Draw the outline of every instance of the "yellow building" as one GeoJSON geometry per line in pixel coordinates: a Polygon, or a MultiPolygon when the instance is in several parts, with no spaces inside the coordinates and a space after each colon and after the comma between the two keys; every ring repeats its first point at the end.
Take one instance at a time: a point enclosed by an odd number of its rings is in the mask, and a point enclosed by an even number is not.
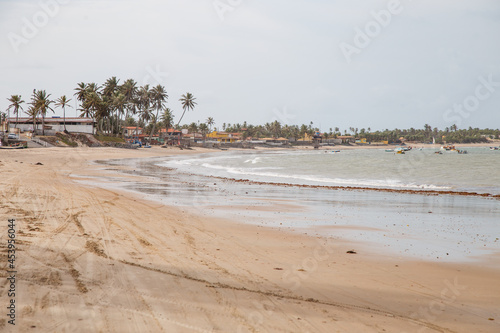
{"type": "Polygon", "coordinates": [[[206,136],[208,137],[208,138],[216,140],[219,142],[226,143],[232,143],[237,141],[240,140],[240,133],[234,133],[222,132],[214,131],[206,136]]]}

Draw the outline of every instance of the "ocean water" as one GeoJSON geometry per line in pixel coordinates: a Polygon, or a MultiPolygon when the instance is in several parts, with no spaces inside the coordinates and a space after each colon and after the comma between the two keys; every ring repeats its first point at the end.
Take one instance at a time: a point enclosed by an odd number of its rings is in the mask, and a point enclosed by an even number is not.
{"type": "Polygon", "coordinates": [[[421,259],[443,262],[482,262],[493,254],[500,254],[500,198],[444,194],[428,195],[400,192],[332,189],[326,186],[346,186],[403,189],[422,189],[442,191],[465,191],[500,194],[499,168],[500,152],[474,148],[466,155],[447,153],[436,155],[433,150],[414,150],[402,156],[380,150],[347,150],[337,153],[318,151],[235,151],[144,159],[110,160],[98,162],[109,172],[92,180],[87,176],[80,180],[75,174],[75,180],[88,185],[133,192],[146,199],[192,211],[198,215],[224,218],[237,223],[249,223],[290,232],[306,233],[310,235],[350,240],[365,250],[397,257],[421,259]],[[266,182],[323,185],[316,187],[277,186],[266,182]],[[248,179],[264,183],[236,182],[231,179],[248,179]]]}
{"type": "Polygon", "coordinates": [[[195,174],[267,182],[331,186],[369,187],[398,189],[460,191],[496,194],[500,194],[500,151],[492,151],[487,148],[468,148],[468,154],[459,154],[455,152],[443,152],[443,154],[435,154],[436,149],[414,149],[403,155],[387,152],[383,149],[345,150],[338,152],[321,150],[281,151],[232,152],[225,154],[208,154],[170,159],[157,164],[195,174]]]}

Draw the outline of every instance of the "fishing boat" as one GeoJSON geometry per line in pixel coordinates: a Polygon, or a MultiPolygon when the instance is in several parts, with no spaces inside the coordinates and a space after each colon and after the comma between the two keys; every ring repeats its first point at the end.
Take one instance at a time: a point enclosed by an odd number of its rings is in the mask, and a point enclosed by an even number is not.
{"type": "Polygon", "coordinates": [[[500,150],[500,147],[489,147],[490,150],[500,150]]]}
{"type": "Polygon", "coordinates": [[[25,149],[25,147],[21,146],[0,146],[0,149],[25,149]]]}
{"type": "Polygon", "coordinates": [[[442,145],[441,150],[450,151],[454,151],[456,150],[455,146],[451,145],[446,145],[448,146],[443,146],[442,145]]]}

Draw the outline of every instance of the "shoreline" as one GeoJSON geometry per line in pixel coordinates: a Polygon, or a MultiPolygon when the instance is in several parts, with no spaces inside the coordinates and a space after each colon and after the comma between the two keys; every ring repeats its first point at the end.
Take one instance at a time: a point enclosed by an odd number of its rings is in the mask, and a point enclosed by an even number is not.
{"type": "MultiPolygon", "coordinates": [[[[95,183],[100,179],[83,181],[84,184],[116,190],[123,190],[134,195],[138,194],[160,204],[181,206],[198,214],[208,217],[216,217],[235,220],[244,219],[245,223],[326,237],[333,237],[358,244],[367,243],[366,250],[382,254],[391,254],[410,260],[436,261],[436,255],[440,262],[470,262],[472,256],[481,254],[483,248],[474,245],[478,240],[453,233],[448,235],[442,231],[435,235],[425,232],[423,221],[429,223],[453,213],[456,207],[449,206],[448,199],[449,193],[421,193],[421,191],[376,189],[372,192],[361,189],[334,187],[336,193],[328,194],[332,187],[269,183],[265,182],[242,181],[210,175],[198,175],[167,167],[157,167],[157,159],[141,162],[132,160],[126,163],[118,161],[100,161],[99,164],[111,171],[114,167],[118,173],[133,174],[134,180],[128,180],[124,183],[111,175],[109,185],[95,183]],[[349,216],[349,225],[359,225],[359,229],[364,235],[357,240],[338,223],[346,223],[345,217],[331,221],[331,229],[325,229],[329,224],[324,225],[324,216],[329,214],[349,216]],[[330,200],[337,208],[324,210],[315,205],[306,204],[310,194],[319,202],[330,200]],[[393,205],[409,207],[402,210],[411,214],[401,226],[401,211],[393,209],[393,205]],[[278,223],[277,218],[293,221],[302,215],[300,224],[278,223]],[[413,240],[407,249],[400,247],[408,241],[405,234],[414,233],[413,240]],[[439,246],[430,241],[440,235],[448,240],[439,246]],[[375,222],[368,222],[363,213],[374,215],[375,222]],[[427,216],[431,209],[428,205],[440,207],[432,210],[434,214],[430,221],[427,216]],[[453,240],[467,249],[468,254],[459,250],[453,240]],[[371,231],[385,232],[377,237],[371,231]],[[388,228],[387,223],[398,225],[394,228],[388,228]],[[382,220],[375,217],[382,214],[386,217],[382,220]],[[372,203],[363,205],[364,199],[372,203]],[[167,199],[174,195],[176,199],[167,199]],[[408,222],[413,227],[407,228],[408,222]],[[424,244],[429,247],[424,251],[424,244]],[[168,186],[164,181],[168,178],[168,186]],[[268,194],[275,191],[275,195],[268,194]]],[[[465,198],[455,204],[464,207],[479,205],[488,211],[495,208],[495,199],[484,195],[476,195],[466,192],[451,192],[465,198]],[[480,202],[483,198],[490,201],[480,202]]],[[[464,210],[457,226],[458,230],[474,227],[470,219],[481,218],[481,223],[484,227],[476,228],[476,233],[488,235],[485,227],[491,225],[491,216],[478,213],[471,215],[464,210]]],[[[485,241],[492,254],[500,251],[497,247],[485,241]]],[[[474,260],[479,265],[482,259],[474,260]]],[[[489,256],[483,252],[482,256],[489,256]]]]}
{"type": "Polygon", "coordinates": [[[70,330],[76,327],[87,327],[94,331],[183,331],[220,332],[231,331],[250,332],[254,330],[272,331],[280,328],[291,332],[374,331],[407,331],[464,332],[471,331],[494,332],[500,320],[496,301],[491,295],[500,294],[500,288],[497,283],[498,267],[450,263],[442,264],[400,259],[374,253],[345,254],[353,244],[342,240],[288,233],[260,226],[237,223],[223,219],[192,215],[186,208],[161,205],[121,191],[100,189],[79,184],[69,176],[76,174],[107,175],[100,165],[91,165],[90,161],[101,159],[158,157],[167,155],[165,150],[145,152],[122,151],[110,148],[68,150],[48,148],[43,150],[7,153],[0,158],[4,176],[0,181],[3,197],[2,217],[15,217],[20,223],[21,250],[19,254],[20,279],[18,288],[23,291],[18,303],[26,315],[20,318],[20,331],[27,331],[34,326],[40,330],[70,330]],[[441,304],[438,312],[434,311],[434,302],[441,304]],[[443,290],[448,298],[442,299],[443,290]]]}

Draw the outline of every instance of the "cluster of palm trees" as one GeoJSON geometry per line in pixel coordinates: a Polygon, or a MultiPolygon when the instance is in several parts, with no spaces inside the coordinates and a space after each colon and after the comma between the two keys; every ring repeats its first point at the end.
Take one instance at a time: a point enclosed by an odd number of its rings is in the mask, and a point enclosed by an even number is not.
{"type": "MultiPolygon", "coordinates": [[[[442,130],[437,128],[433,128],[429,125],[425,124],[423,129],[390,129],[372,131],[370,127],[360,129],[351,127],[342,131],[337,127],[328,129],[330,130],[321,133],[324,139],[335,138],[342,135],[350,135],[361,138],[366,138],[368,142],[375,142],[388,141],[392,143],[400,142],[402,137],[407,141],[426,142],[432,142],[434,138],[437,143],[449,142],[462,143],[487,142],[486,137],[496,138],[500,138],[500,129],[482,129],[469,127],[468,129],[459,129],[455,124],[442,130]]],[[[241,132],[243,138],[250,137],[262,138],[265,137],[281,137],[298,139],[306,137],[306,133],[309,137],[320,130],[313,126],[313,121],[308,124],[296,125],[282,125],[278,120],[264,125],[251,125],[246,122],[234,124],[222,123],[222,130],[229,132],[241,132]]]]}
{"type": "MultiPolygon", "coordinates": [[[[51,94],[47,94],[45,90],[35,90],[34,89],[28,109],[24,112],[32,119],[33,123],[33,129],[36,129],[36,119],[41,116],[42,120],[42,131],[44,135],[44,128],[45,118],[48,111],[54,111],[50,104],[56,103],[54,105],[62,108],[65,115],[65,109],[68,105],[69,101],[65,95],[54,101],[50,99],[51,94]]],[[[11,109],[16,116],[16,122],[15,127],[17,127],[17,123],[20,111],[23,110],[22,104],[25,102],[20,95],[13,95],[7,100],[11,103],[7,109],[8,113],[6,118],[9,119],[10,117],[10,111],[11,109]]],[[[9,127],[7,126],[7,132],[9,127]]]]}
{"type": "MultiPolygon", "coordinates": [[[[79,83],[75,95],[80,104],[81,117],[90,117],[94,119],[97,125],[97,131],[101,133],[109,135],[124,136],[123,126],[132,124],[139,125],[131,118],[136,115],[144,128],[149,125],[150,131],[150,142],[153,135],[156,131],[157,124],[161,121],[167,130],[173,125],[173,115],[172,110],[165,105],[168,99],[168,95],[164,87],[159,84],[152,88],[147,84],[139,87],[134,79],[129,79],[120,85],[119,80],[115,77],[111,77],[101,87],[94,83],[79,83]]],[[[194,96],[188,92],[180,98],[182,104],[183,112],[179,122],[181,121],[186,111],[193,110],[196,104],[194,96]]]]}
{"type": "MultiPolygon", "coordinates": [[[[157,123],[161,122],[167,129],[173,126],[173,112],[165,105],[169,96],[164,87],[159,84],[152,88],[148,85],[140,86],[132,79],[127,80],[121,85],[116,77],[110,77],[101,87],[95,83],[78,83],[74,96],[80,103],[80,117],[89,117],[95,121],[98,133],[106,135],[125,136],[123,128],[126,124],[135,123],[133,116],[137,116],[141,124],[150,128],[150,141],[157,128],[157,123]]],[[[45,118],[48,111],[54,112],[52,105],[63,110],[64,124],[66,116],[66,110],[71,100],[64,95],[56,100],[52,100],[45,90],[34,90],[28,109],[24,112],[33,120],[33,129],[36,130],[37,118],[42,117],[42,135],[44,135],[45,118]]],[[[22,104],[26,102],[18,95],[13,95],[7,100],[12,104],[8,106],[6,119],[10,118],[11,109],[18,120],[19,112],[23,109],[22,104]]],[[[188,92],[179,99],[182,104],[183,112],[177,125],[178,126],[186,111],[193,110],[196,104],[194,96],[188,92]]]]}
{"type": "Polygon", "coordinates": [[[306,137],[306,134],[310,136],[314,135],[314,133],[319,131],[319,128],[313,126],[313,122],[310,122],[307,126],[306,124],[298,125],[289,125],[287,124],[283,125],[277,120],[270,123],[266,123],[263,125],[255,125],[249,124],[245,121],[243,124],[237,123],[238,124],[222,123],[222,130],[229,132],[241,132],[244,139],[248,137],[262,138],[265,137],[281,137],[298,139],[306,137]]]}

